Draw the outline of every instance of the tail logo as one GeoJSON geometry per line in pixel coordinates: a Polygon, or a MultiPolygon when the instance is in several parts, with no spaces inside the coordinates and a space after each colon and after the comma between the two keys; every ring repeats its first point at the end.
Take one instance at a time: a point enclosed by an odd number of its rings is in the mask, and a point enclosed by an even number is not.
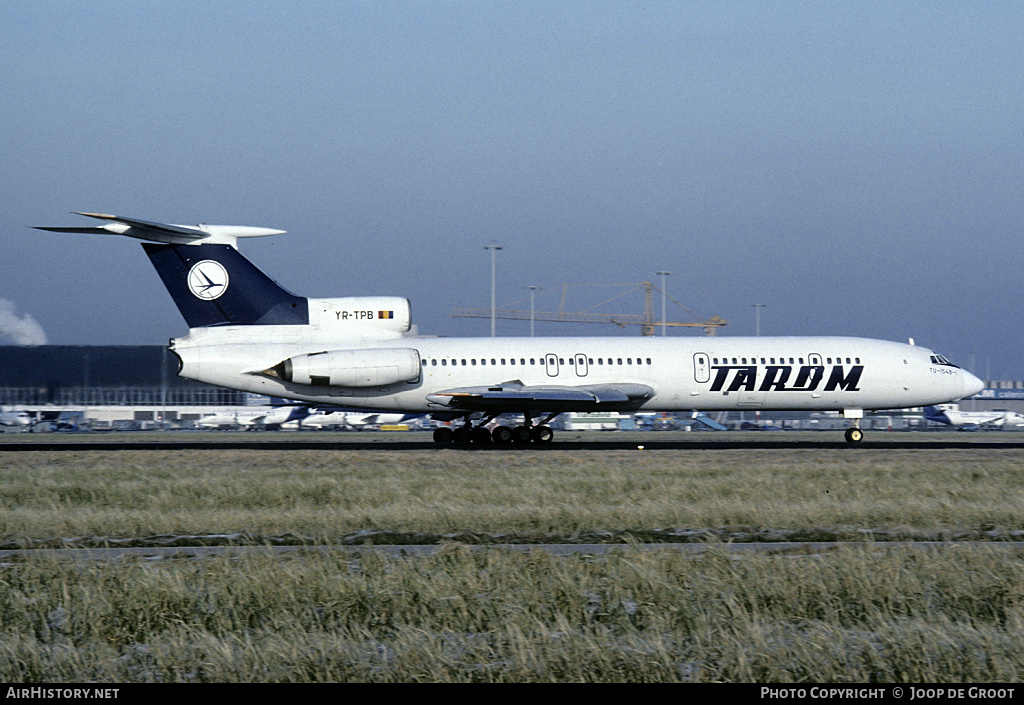
{"type": "Polygon", "coordinates": [[[213,260],[205,260],[195,264],[190,270],[187,279],[189,289],[193,295],[202,300],[212,300],[216,299],[225,293],[228,286],[229,278],[226,268],[220,263],[213,260]]]}

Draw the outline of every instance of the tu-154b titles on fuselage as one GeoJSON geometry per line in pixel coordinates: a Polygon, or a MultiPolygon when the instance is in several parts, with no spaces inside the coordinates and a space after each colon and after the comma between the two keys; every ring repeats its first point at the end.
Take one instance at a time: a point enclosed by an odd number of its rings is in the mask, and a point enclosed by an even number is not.
{"type": "Polygon", "coordinates": [[[461,425],[436,429],[436,442],[548,443],[554,435],[548,423],[560,413],[574,411],[655,411],[804,410],[837,411],[852,422],[845,435],[850,443],[862,440],[859,421],[867,410],[917,407],[954,401],[977,393],[984,387],[978,378],[924,347],[879,340],[847,337],[624,338],[620,337],[461,338],[410,337],[411,311],[408,299],[396,297],[305,298],[286,292],[237,251],[237,239],[284,232],[243,226],[194,226],[168,225],[98,213],[82,213],[108,222],[96,227],[43,227],[56,232],[106,232],[145,240],[144,249],[190,328],[188,335],[170,341],[183,377],[229,388],[308,403],[463,420],[461,425]],[[485,427],[502,413],[522,415],[523,425],[485,427]]]}

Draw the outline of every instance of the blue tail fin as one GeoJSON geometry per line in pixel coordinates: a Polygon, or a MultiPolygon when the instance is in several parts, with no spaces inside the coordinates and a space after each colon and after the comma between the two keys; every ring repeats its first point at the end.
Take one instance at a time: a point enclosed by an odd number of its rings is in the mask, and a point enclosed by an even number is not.
{"type": "Polygon", "coordinates": [[[226,325],[303,325],[309,322],[307,298],[292,295],[268,277],[231,246],[210,244],[198,245],[161,245],[145,243],[143,247],[184,318],[190,328],[226,325]]]}

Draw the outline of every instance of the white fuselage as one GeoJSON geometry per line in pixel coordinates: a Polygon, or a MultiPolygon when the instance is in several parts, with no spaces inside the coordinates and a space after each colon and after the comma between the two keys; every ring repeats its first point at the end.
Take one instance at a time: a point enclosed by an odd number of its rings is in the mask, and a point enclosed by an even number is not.
{"type": "MultiPolygon", "coordinates": [[[[663,411],[760,409],[765,410],[851,410],[905,408],[953,401],[980,391],[984,385],[967,371],[941,361],[927,348],[873,339],[838,337],[636,337],[447,338],[335,336],[308,326],[230,326],[192,329],[188,336],[172,341],[172,349],[181,359],[181,377],[275,397],[369,409],[415,413],[442,410],[426,397],[445,390],[517,381],[526,386],[571,387],[606,384],[637,384],[652,387],[653,395],[622,408],[663,411]],[[286,381],[268,371],[285,360],[327,351],[368,351],[384,357],[389,350],[416,351],[420,373],[414,380],[376,386],[313,386],[286,381]]],[[[570,402],[563,410],[576,410],[570,402]]]]}

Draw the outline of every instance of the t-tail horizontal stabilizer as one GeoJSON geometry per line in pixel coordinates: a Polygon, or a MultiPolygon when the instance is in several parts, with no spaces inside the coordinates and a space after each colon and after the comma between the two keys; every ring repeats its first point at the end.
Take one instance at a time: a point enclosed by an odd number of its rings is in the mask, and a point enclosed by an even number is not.
{"type": "Polygon", "coordinates": [[[77,214],[110,222],[104,225],[88,227],[55,227],[35,226],[41,230],[65,233],[116,234],[156,243],[169,244],[224,244],[237,248],[237,238],[266,236],[282,234],[286,231],[267,228],[244,226],[202,224],[194,226],[158,223],[106,214],[81,212],[77,214]]]}

